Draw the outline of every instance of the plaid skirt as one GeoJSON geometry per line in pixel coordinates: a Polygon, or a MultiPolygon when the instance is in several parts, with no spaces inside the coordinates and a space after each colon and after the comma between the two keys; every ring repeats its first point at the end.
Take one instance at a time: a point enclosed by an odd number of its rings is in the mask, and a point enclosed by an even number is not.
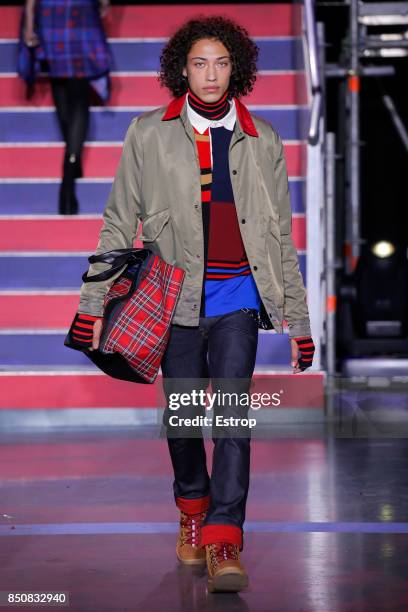
{"type": "Polygon", "coordinates": [[[99,4],[97,0],[37,0],[35,7],[35,30],[41,44],[35,48],[36,58],[49,73],[50,77],[65,78],[96,78],[108,74],[112,63],[111,53],[107,42],[99,12],[99,4]]]}

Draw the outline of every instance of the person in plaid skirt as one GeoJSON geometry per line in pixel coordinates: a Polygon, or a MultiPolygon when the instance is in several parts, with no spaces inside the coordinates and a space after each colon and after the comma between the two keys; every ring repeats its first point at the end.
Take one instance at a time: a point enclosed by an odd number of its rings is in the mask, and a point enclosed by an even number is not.
{"type": "MultiPolygon", "coordinates": [[[[174,474],[173,493],[180,515],[180,528],[176,545],[176,557],[185,565],[207,564],[209,590],[237,592],[248,586],[248,576],[240,560],[250,471],[250,430],[246,424],[249,404],[215,402],[212,428],[213,450],[212,473],[208,474],[201,424],[205,424],[206,405],[195,401],[211,380],[213,393],[234,393],[248,397],[256,360],[259,327],[283,333],[283,318],[287,321],[291,346],[292,372],[296,375],[312,365],[314,350],[305,290],[291,233],[291,209],[282,141],[271,124],[251,113],[239,99],[251,92],[256,78],[257,47],[244,28],[227,18],[215,16],[189,20],[169,39],[161,54],[159,80],[174,96],[168,105],[137,116],[128,129],[119,166],[105,212],[97,252],[131,247],[142,219],[141,241],[164,259],[187,270],[171,325],[168,343],[161,364],[166,402],[163,419],[174,474]],[[189,401],[172,405],[172,401],[182,393],[189,401]],[[214,427],[218,415],[229,421],[214,427]]],[[[98,348],[102,325],[104,288],[82,285],[75,333],[91,351],[98,348]]]]}
{"type": "Polygon", "coordinates": [[[25,9],[23,14],[19,50],[18,72],[31,86],[39,71],[43,70],[48,72],[60,127],[66,145],[63,166],[63,175],[59,195],[59,214],[77,214],[79,207],[75,192],[75,179],[83,176],[81,154],[88,130],[91,87],[101,101],[105,102],[109,99],[110,87],[109,73],[112,63],[111,53],[104,32],[101,17],[105,15],[109,7],[108,0],[47,0],[26,0],[25,9]],[[27,47],[30,54],[30,67],[20,59],[27,56],[27,47]]]}

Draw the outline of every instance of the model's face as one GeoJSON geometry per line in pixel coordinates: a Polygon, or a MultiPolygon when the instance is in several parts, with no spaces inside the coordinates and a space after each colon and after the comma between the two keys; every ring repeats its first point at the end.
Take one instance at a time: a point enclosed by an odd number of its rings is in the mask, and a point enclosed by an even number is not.
{"type": "Polygon", "coordinates": [[[232,68],[232,62],[230,54],[224,45],[219,41],[215,39],[202,39],[194,43],[187,56],[187,63],[183,70],[183,75],[187,77],[190,88],[195,95],[205,102],[212,103],[217,102],[224,94],[228,90],[232,68]]]}

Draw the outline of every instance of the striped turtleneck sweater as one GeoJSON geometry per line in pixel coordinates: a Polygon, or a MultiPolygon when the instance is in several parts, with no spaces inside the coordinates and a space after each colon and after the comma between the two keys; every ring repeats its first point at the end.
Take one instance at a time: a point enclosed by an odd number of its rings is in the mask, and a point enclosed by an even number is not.
{"type": "Polygon", "coordinates": [[[190,107],[201,116],[212,121],[216,121],[220,120],[227,115],[230,110],[230,104],[228,100],[228,91],[226,91],[222,97],[217,102],[211,103],[204,102],[199,98],[188,88],[188,103],[190,107]]]}

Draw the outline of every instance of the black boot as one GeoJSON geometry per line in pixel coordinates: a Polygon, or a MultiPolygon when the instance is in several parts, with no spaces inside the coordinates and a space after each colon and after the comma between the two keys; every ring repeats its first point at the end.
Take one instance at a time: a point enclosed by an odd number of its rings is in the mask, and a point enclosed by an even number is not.
{"type": "Polygon", "coordinates": [[[74,167],[74,174],[75,178],[82,178],[83,176],[82,162],[81,155],[77,155],[73,154],[70,156],[70,160],[74,167]]]}
{"type": "Polygon", "coordinates": [[[71,215],[78,214],[79,208],[78,201],[75,194],[74,183],[69,184],[69,183],[63,180],[60,185],[59,198],[59,214],[66,215],[71,215]]]}
{"type": "Polygon", "coordinates": [[[78,214],[79,207],[75,192],[75,179],[78,174],[78,163],[80,169],[80,162],[75,155],[69,155],[71,156],[66,155],[64,161],[64,175],[60,186],[59,199],[59,214],[72,214],[70,215],[78,214]]]}

